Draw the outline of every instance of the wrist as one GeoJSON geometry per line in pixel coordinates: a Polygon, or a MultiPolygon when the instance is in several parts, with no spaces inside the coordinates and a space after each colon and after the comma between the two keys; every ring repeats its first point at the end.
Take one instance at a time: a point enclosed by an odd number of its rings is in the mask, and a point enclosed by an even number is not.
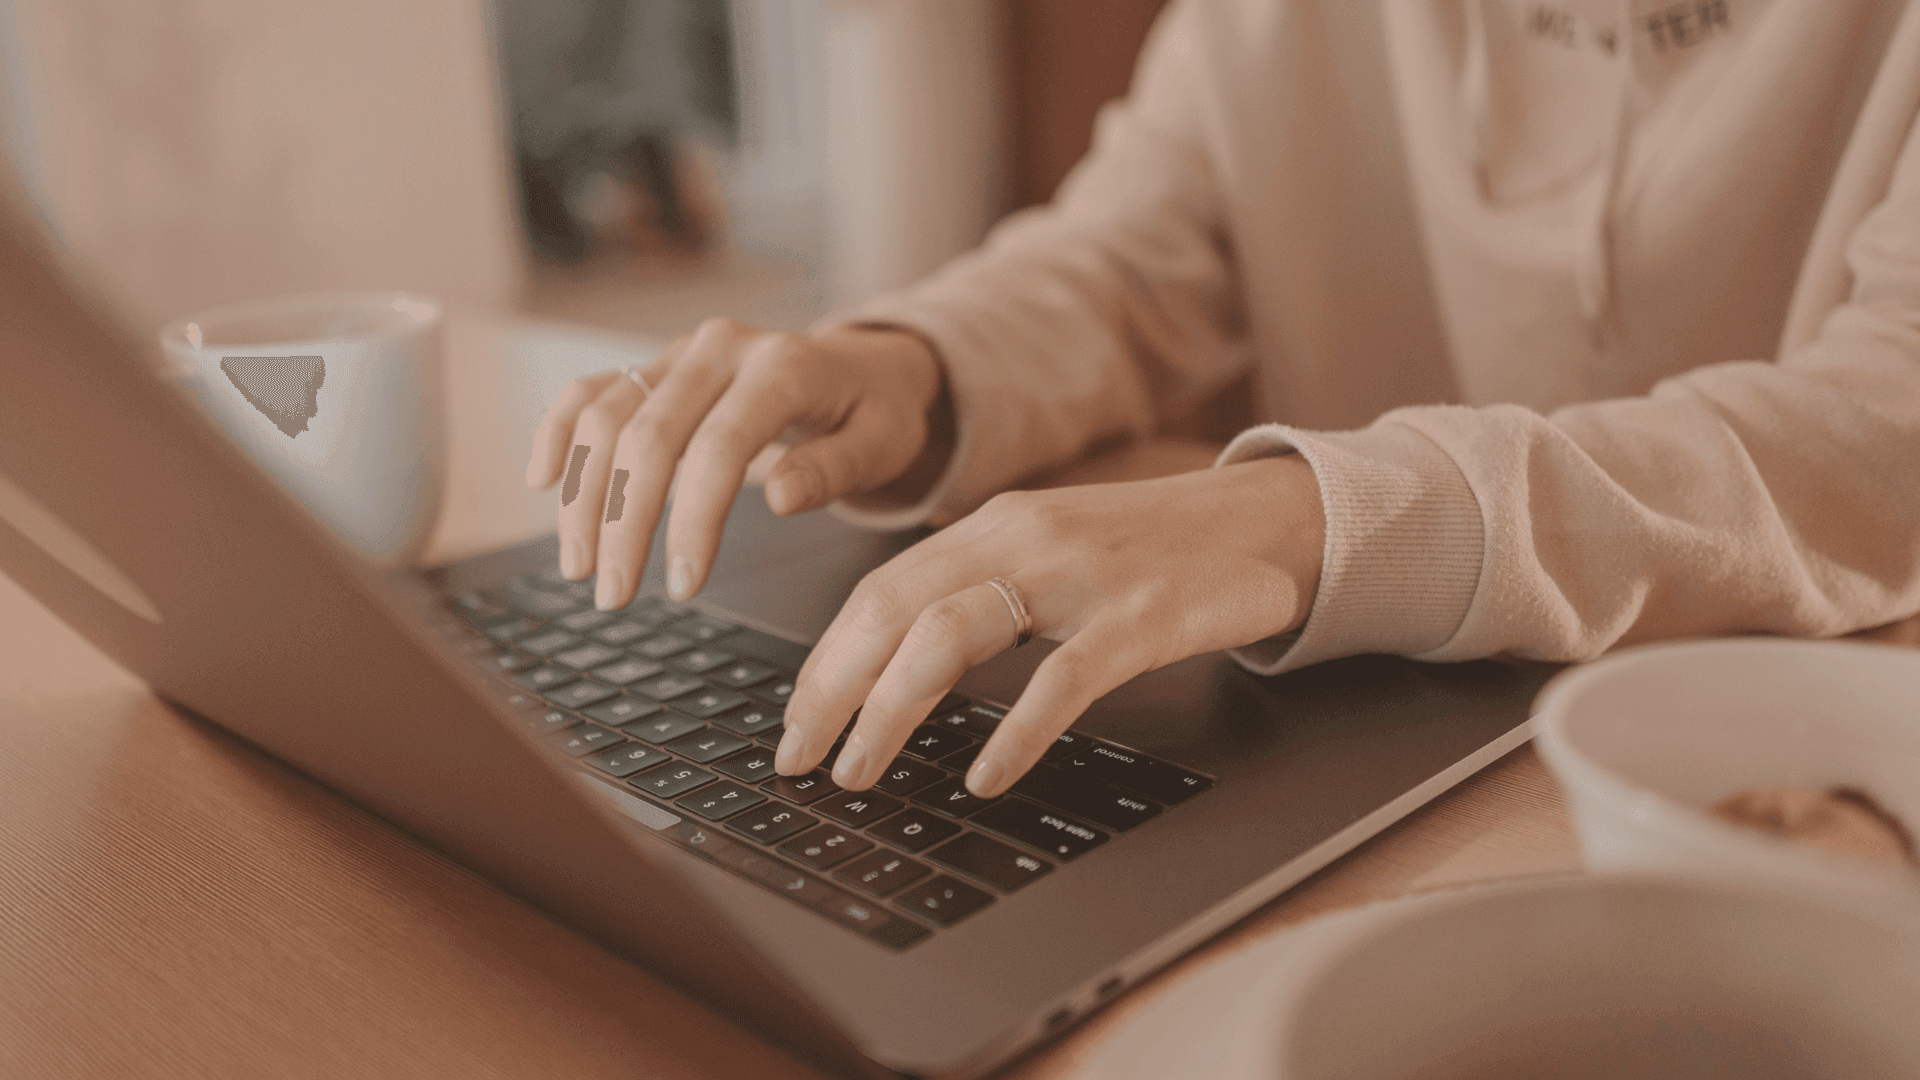
{"type": "Polygon", "coordinates": [[[1285,635],[1303,627],[1319,589],[1323,567],[1327,525],[1322,495],[1312,466],[1298,452],[1231,464],[1213,470],[1235,487],[1246,512],[1242,517],[1249,531],[1245,539],[1253,555],[1291,584],[1296,600],[1283,624],[1271,628],[1270,633],[1285,635]]]}

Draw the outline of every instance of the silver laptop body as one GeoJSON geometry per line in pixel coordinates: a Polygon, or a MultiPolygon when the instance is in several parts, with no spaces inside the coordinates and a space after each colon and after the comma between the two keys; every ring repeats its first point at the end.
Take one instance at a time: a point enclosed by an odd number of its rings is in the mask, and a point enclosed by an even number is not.
{"type": "MultiPolygon", "coordinates": [[[[1005,1064],[1527,738],[1528,705],[1547,670],[1499,663],[1436,666],[1367,656],[1262,680],[1218,655],[1200,656],[1137,679],[1097,704],[1074,728],[1214,777],[1213,787],[909,948],[891,949],[653,835],[668,815],[543,746],[500,707],[498,687],[446,644],[444,591],[488,586],[552,562],[551,538],[426,574],[376,573],[358,562],[143,362],[141,349],[67,280],[36,233],[11,217],[0,247],[0,569],[178,709],[238,735],[816,1064],[841,1075],[975,1076],[1005,1064]]],[[[704,605],[803,642],[819,634],[857,578],[915,538],[857,532],[822,515],[775,520],[752,493],[739,500],[704,605]]],[[[988,701],[1011,702],[1044,651],[1036,644],[975,670],[960,689],[988,701]]]]}

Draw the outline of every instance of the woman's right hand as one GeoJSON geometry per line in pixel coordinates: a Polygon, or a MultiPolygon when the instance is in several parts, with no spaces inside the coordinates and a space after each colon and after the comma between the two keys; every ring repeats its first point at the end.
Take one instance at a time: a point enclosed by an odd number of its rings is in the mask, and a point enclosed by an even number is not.
{"type": "Polygon", "coordinates": [[[561,570],[575,581],[599,570],[595,606],[610,610],[630,603],[677,469],[680,477],[666,534],[669,594],[682,600],[703,585],[719,547],[722,528],[751,461],[782,434],[799,439],[767,475],[766,496],[770,509],[781,516],[816,509],[844,496],[882,490],[906,500],[928,489],[944,467],[951,445],[951,412],[938,359],[918,334],[890,328],[841,328],[810,335],[765,331],[724,319],[710,319],[639,369],[653,393],[648,395],[619,369],[576,379],[550,408],[534,436],[526,482],[542,489],[566,477],[558,517],[561,570]],[[570,463],[585,447],[576,476],[570,463]]]}

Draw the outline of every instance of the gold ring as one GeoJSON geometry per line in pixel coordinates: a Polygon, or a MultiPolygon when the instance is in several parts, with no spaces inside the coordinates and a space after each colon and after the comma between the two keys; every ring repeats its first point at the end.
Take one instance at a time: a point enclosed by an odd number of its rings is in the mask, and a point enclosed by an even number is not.
{"type": "Polygon", "coordinates": [[[1031,640],[1033,624],[1031,616],[1023,599],[1016,588],[1006,578],[997,576],[990,579],[987,583],[1000,593],[1014,618],[1016,639],[1013,647],[1017,648],[1025,645],[1031,640]]]}

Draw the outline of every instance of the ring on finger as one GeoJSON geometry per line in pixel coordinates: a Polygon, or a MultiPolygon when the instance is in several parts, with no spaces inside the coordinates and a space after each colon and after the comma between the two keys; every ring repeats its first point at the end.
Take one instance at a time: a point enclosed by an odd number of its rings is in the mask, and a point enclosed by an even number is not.
{"type": "Polygon", "coordinates": [[[638,365],[629,365],[622,369],[625,376],[639,387],[643,394],[643,398],[650,398],[653,394],[653,389],[641,373],[638,365]]]}
{"type": "Polygon", "coordinates": [[[1031,616],[1024,599],[1014,585],[1004,577],[996,576],[986,582],[998,592],[1006,603],[1015,622],[1015,639],[1013,647],[1018,648],[1031,641],[1033,625],[1031,616]]]}

